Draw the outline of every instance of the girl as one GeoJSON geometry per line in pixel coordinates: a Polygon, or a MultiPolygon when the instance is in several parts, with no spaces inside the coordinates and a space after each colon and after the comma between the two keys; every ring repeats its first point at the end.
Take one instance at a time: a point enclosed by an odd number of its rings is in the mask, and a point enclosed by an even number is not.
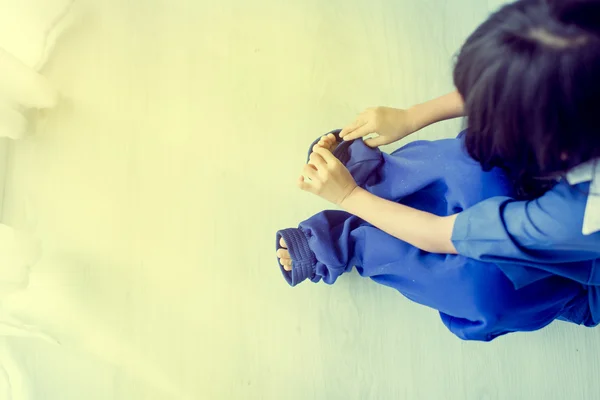
{"type": "Polygon", "coordinates": [[[600,86],[600,2],[591,0],[552,1],[548,0],[521,0],[503,7],[479,27],[462,46],[453,74],[457,92],[407,110],[381,108],[368,110],[346,129],[328,135],[315,144],[298,186],[340,206],[346,211],[325,211],[301,223],[299,227],[277,232],[278,260],[285,278],[293,286],[305,279],[334,283],[338,276],[355,266],[361,275],[394,288],[412,300],[438,310],[445,325],[461,339],[489,341],[508,332],[537,330],[558,319],[595,327],[600,321],[600,135],[595,112],[600,86]],[[466,115],[469,127],[456,139],[412,143],[387,156],[374,147],[393,142],[435,121],[466,115]],[[370,140],[354,140],[376,131],[380,136],[370,140]]]}

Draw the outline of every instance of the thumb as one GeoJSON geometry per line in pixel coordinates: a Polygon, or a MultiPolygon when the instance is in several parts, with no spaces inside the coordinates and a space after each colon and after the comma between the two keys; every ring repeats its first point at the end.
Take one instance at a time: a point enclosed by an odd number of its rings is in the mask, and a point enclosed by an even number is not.
{"type": "Polygon", "coordinates": [[[379,136],[377,137],[365,140],[365,144],[369,147],[373,148],[388,144],[386,138],[383,136],[379,136]]]}

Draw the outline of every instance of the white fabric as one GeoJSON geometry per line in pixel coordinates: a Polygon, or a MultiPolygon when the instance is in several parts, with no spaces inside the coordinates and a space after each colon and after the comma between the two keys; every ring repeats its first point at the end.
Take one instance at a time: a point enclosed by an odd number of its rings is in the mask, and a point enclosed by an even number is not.
{"type": "Polygon", "coordinates": [[[600,159],[590,161],[579,166],[570,171],[567,175],[567,180],[571,185],[575,185],[586,182],[591,182],[584,217],[582,231],[583,235],[587,235],[600,231],[600,159]]]}
{"type": "Polygon", "coordinates": [[[2,12],[0,16],[0,46],[26,66],[34,70],[39,71],[47,61],[57,39],[67,25],[70,16],[69,12],[75,0],[0,0],[0,8],[2,12]]]}
{"type": "MultiPolygon", "coordinates": [[[[57,100],[57,92],[39,72],[48,59],[50,53],[58,37],[69,24],[74,0],[0,0],[0,76],[0,136],[15,139],[22,137],[26,133],[28,126],[26,111],[31,108],[49,108],[54,106],[57,100]]],[[[0,298],[13,291],[26,286],[29,268],[38,256],[37,244],[33,238],[25,236],[4,225],[0,225],[0,298]]],[[[0,173],[6,173],[4,166],[0,165],[0,173]]],[[[0,334],[2,334],[2,326],[0,322],[0,334]]]]}
{"type": "MultiPolygon", "coordinates": [[[[70,22],[71,9],[75,0],[0,0],[0,136],[18,140],[26,134],[28,127],[26,112],[30,109],[52,108],[57,102],[57,92],[39,72],[47,61],[57,39],[70,22]]],[[[16,337],[39,339],[55,344],[59,344],[51,336],[7,313],[3,310],[1,301],[13,292],[26,289],[29,279],[29,269],[37,260],[40,254],[39,243],[31,236],[0,223],[0,399],[26,400],[30,398],[21,369],[12,357],[5,341],[1,337],[16,337]]],[[[0,174],[6,174],[5,166],[0,164],[0,174]]]]}
{"type": "Polygon", "coordinates": [[[0,0],[0,70],[0,136],[18,139],[25,135],[27,127],[23,113],[28,108],[49,108],[55,105],[57,98],[56,91],[39,72],[46,62],[59,36],[68,25],[74,0],[0,0]]]}

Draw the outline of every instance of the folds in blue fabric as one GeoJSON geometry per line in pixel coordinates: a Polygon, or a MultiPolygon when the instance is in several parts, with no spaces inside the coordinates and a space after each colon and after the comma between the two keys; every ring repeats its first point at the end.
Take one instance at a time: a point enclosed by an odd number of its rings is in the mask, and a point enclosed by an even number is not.
{"type": "MultiPolygon", "coordinates": [[[[553,275],[543,277],[518,290],[496,264],[481,262],[458,255],[444,255],[427,253],[393,237],[347,212],[330,210],[321,212],[304,221],[296,228],[284,229],[277,232],[277,245],[282,237],[287,244],[293,264],[291,273],[280,267],[283,275],[292,287],[306,280],[333,284],[342,274],[355,268],[361,276],[369,278],[378,283],[395,289],[410,300],[439,311],[443,322],[454,334],[463,339],[488,341],[510,332],[538,330],[558,318],[580,324],[590,324],[585,285],[553,275]]],[[[500,170],[485,171],[467,154],[460,138],[413,142],[389,154],[370,148],[361,140],[340,143],[333,154],[347,167],[359,186],[380,197],[440,216],[452,215],[491,197],[511,195],[511,187],[500,170]]]]}

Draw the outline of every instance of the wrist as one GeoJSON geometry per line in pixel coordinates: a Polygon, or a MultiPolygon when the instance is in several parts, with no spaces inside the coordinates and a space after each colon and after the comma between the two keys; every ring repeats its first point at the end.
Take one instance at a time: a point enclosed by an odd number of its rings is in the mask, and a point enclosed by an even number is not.
{"type": "Polygon", "coordinates": [[[357,184],[339,204],[339,206],[347,211],[349,211],[349,207],[351,207],[351,204],[355,202],[355,199],[359,196],[360,196],[361,191],[366,191],[359,186],[357,184]]]}
{"type": "Polygon", "coordinates": [[[423,111],[422,113],[423,104],[417,104],[405,110],[405,117],[407,121],[410,128],[410,132],[413,133],[423,128],[428,124],[423,121],[423,111]]]}

